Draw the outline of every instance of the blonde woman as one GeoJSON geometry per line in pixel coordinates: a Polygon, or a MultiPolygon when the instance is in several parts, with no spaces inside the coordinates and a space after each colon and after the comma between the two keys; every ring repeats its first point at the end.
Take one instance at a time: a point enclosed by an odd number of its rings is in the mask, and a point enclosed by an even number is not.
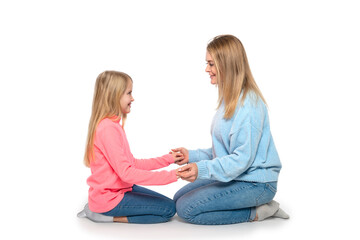
{"type": "Polygon", "coordinates": [[[113,71],[105,71],[97,77],[94,94],[92,112],[89,125],[85,157],[85,165],[91,168],[91,175],[87,180],[89,187],[88,205],[77,216],[86,217],[96,222],[151,223],[167,222],[175,213],[174,200],[135,184],[148,185],[163,185],[177,181],[176,170],[155,172],[149,171],[164,167],[183,159],[182,154],[168,154],[161,157],[149,159],[135,159],[130,151],[124,128],[126,116],[130,113],[131,105],[134,100],[132,96],[132,79],[125,73],[113,71]]]}
{"type": "Polygon", "coordinates": [[[289,218],[287,214],[279,208],[279,203],[272,201],[277,190],[277,183],[281,165],[270,130],[268,113],[265,101],[251,73],[244,47],[239,39],[231,35],[222,35],[214,38],[207,46],[206,59],[207,64],[206,71],[210,76],[211,84],[218,85],[218,108],[213,120],[211,128],[212,142],[212,148],[188,151],[184,148],[176,148],[171,151],[184,154],[184,159],[179,164],[190,163],[180,168],[178,175],[183,179],[191,182],[176,193],[174,197],[176,204],[177,214],[189,223],[210,225],[217,224],[229,224],[253,221],[259,221],[269,217],[289,218]]]}

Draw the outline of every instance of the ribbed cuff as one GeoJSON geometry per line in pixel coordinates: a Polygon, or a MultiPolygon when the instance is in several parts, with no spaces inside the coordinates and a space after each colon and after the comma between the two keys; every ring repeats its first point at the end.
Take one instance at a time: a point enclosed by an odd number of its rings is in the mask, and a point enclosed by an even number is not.
{"type": "Polygon", "coordinates": [[[201,179],[208,179],[210,178],[209,173],[209,172],[205,163],[205,161],[199,161],[201,162],[197,162],[196,164],[198,168],[198,177],[196,178],[201,179]]]}

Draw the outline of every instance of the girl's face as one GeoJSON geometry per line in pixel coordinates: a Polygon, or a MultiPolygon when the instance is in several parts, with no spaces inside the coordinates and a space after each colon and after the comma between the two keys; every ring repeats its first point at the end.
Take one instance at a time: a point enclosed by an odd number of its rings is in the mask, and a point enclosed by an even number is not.
{"type": "Polygon", "coordinates": [[[207,52],[206,53],[206,59],[207,65],[205,71],[210,74],[211,84],[215,85],[216,83],[217,85],[217,72],[216,68],[215,63],[211,55],[207,52]]]}
{"type": "Polygon", "coordinates": [[[123,95],[121,96],[120,101],[121,112],[124,114],[126,114],[130,113],[131,105],[131,104],[134,100],[134,98],[132,96],[132,92],[133,84],[131,80],[130,80],[127,86],[127,88],[123,95]]]}

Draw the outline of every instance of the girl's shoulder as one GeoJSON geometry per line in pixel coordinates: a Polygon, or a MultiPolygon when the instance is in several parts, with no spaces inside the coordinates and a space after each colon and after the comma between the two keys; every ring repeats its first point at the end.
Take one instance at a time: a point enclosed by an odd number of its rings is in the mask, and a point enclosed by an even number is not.
{"type": "Polygon", "coordinates": [[[120,135],[122,139],[125,135],[125,134],[119,122],[113,120],[108,118],[103,118],[99,123],[96,129],[95,140],[95,144],[100,144],[105,145],[109,143],[109,141],[111,142],[115,139],[119,139],[120,135]]]}
{"type": "Polygon", "coordinates": [[[121,127],[118,121],[113,119],[114,118],[106,118],[102,119],[99,123],[97,127],[97,132],[99,132],[103,131],[107,129],[111,129],[115,128],[117,129],[121,129],[121,127]]]}

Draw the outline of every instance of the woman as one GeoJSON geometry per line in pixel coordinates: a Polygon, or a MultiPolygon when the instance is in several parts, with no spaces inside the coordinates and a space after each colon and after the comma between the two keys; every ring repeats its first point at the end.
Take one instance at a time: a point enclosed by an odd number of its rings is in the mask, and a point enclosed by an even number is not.
{"type": "Polygon", "coordinates": [[[206,59],[207,63],[206,72],[210,74],[211,84],[218,85],[218,108],[213,120],[211,129],[212,141],[212,148],[189,151],[184,148],[176,148],[171,151],[182,153],[185,158],[179,164],[190,163],[180,168],[178,174],[181,178],[192,182],[181,189],[175,194],[174,198],[178,215],[190,223],[210,225],[215,224],[229,224],[252,221],[260,221],[271,216],[275,217],[288,218],[287,214],[279,208],[279,204],[272,200],[276,194],[278,177],[281,168],[281,164],[273,140],[270,130],[269,121],[265,100],[253,78],[244,48],[240,40],[231,35],[222,35],[214,38],[207,46],[206,59]]]}

